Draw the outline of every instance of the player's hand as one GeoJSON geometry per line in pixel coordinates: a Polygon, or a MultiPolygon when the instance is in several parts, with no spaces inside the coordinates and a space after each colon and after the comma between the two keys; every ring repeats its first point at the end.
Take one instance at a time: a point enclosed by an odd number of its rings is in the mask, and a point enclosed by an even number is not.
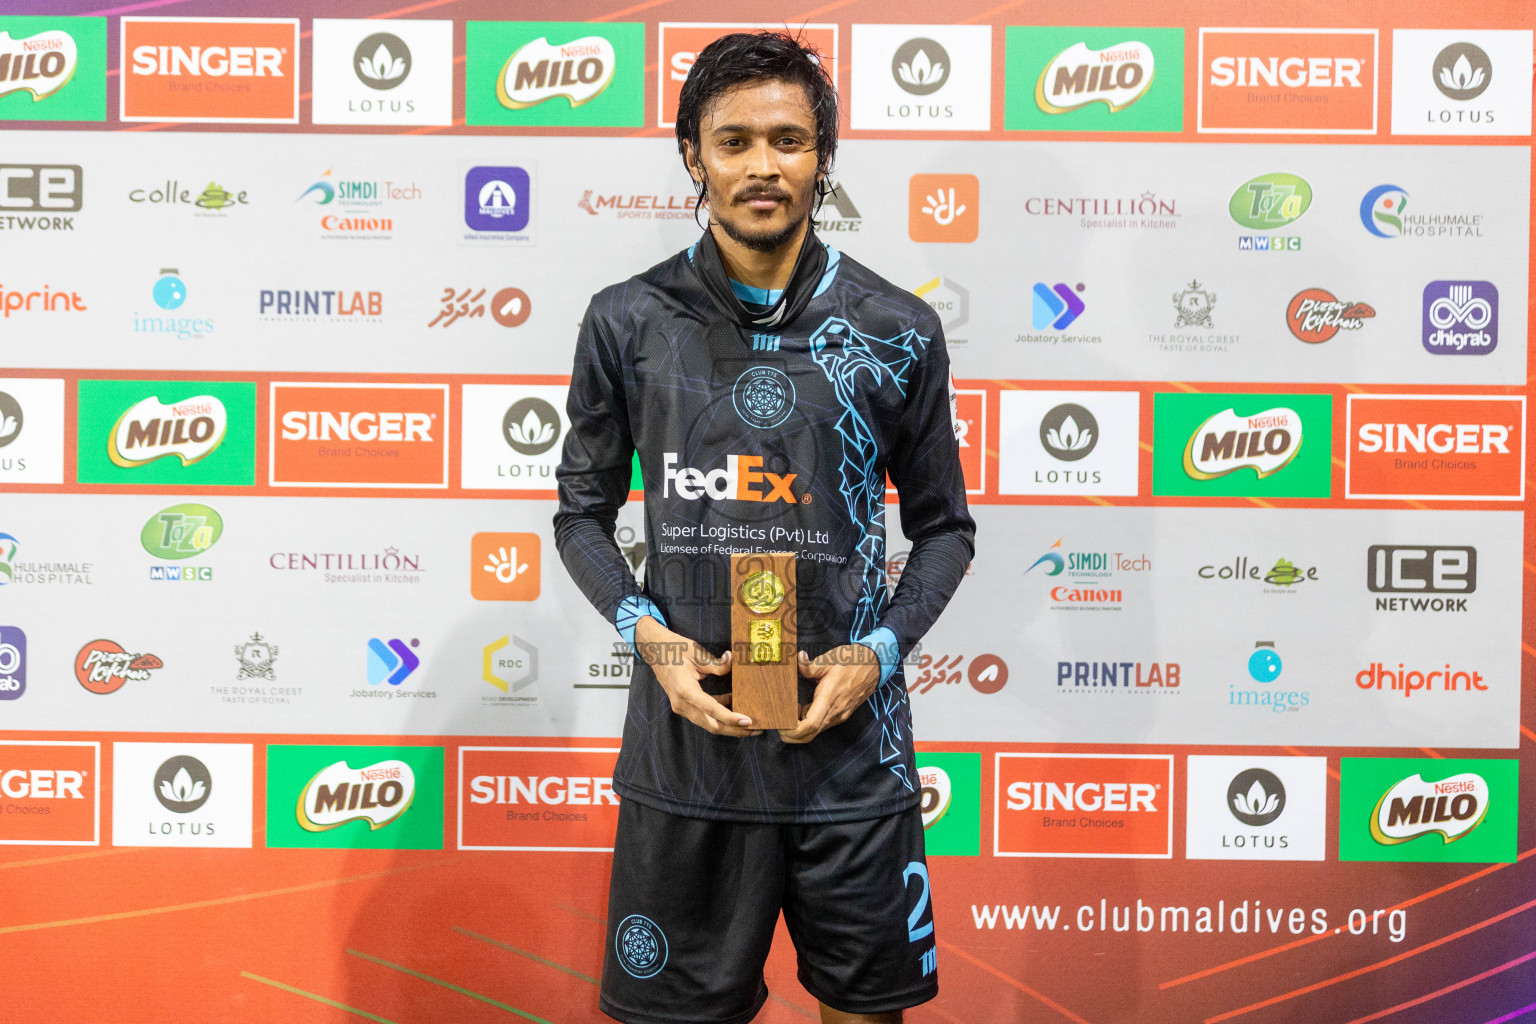
{"type": "Polygon", "coordinates": [[[801,706],[801,721],[794,730],[779,730],[782,741],[788,743],[807,743],[822,732],[847,720],[854,711],[871,696],[879,682],[880,664],[874,651],[864,644],[849,644],[832,649],[813,661],[802,650],[798,656],[798,671],[801,676],[817,680],[812,704],[801,706]]]}
{"type": "Polygon", "coordinates": [[[730,694],[718,699],[703,691],[699,681],[706,675],[729,675],[731,666],[731,651],[717,659],[696,642],[669,630],[650,616],[643,616],[635,628],[636,650],[652,669],[668,698],[673,712],[715,735],[745,737],[759,735],[762,730],[752,730],[750,717],[732,711],[729,707],[730,694]]]}

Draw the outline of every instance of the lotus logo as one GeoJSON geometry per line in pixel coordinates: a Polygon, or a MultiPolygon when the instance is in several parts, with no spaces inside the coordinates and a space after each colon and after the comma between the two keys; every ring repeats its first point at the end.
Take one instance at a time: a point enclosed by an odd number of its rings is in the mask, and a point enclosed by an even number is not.
{"type": "Polygon", "coordinates": [[[1431,68],[1435,84],[1442,94],[1451,99],[1461,101],[1473,99],[1482,94],[1491,82],[1492,71],[1491,62],[1485,51],[1472,43],[1458,42],[1444,48],[1436,57],[1431,68]]]}
{"type": "Polygon", "coordinates": [[[905,91],[914,95],[927,95],[936,91],[944,85],[949,75],[950,59],[945,49],[933,39],[919,37],[908,41],[897,49],[892,60],[892,73],[898,85],[905,91]]]}
{"type": "Polygon", "coordinates": [[[354,54],[353,65],[358,78],[364,85],[377,90],[392,89],[402,83],[409,74],[411,66],[411,55],[406,43],[397,36],[387,33],[377,33],[369,36],[360,42],[354,54]]]}
{"type": "Polygon", "coordinates": [[[929,829],[941,819],[950,807],[952,794],[952,784],[949,776],[943,769],[933,766],[919,767],[919,777],[921,789],[920,807],[924,831],[929,829]]]}
{"type": "Polygon", "coordinates": [[[1070,403],[1057,406],[1048,412],[1040,424],[1040,439],[1047,452],[1058,460],[1070,462],[1084,458],[1093,451],[1099,441],[1099,429],[1096,419],[1088,409],[1080,405],[1070,403]]]}
{"type": "Polygon", "coordinates": [[[1419,773],[1396,783],[1381,797],[1373,811],[1370,826],[1372,836],[1379,844],[1395,845],[1426,835],[1439,834],[1444,843],[1450,843],[1468,834],[1481,823],[1487,812],[1490,793],[1489,785],[1482,776],[1467,771],[1436,782],[1426,782],[1419,773]]]}
{"type": "Polygon", "coordinates": [[[1223,476],[1244,468],[1253,468],[1259,479],[1272,475],[1289,464],[1300,450],[1302,439],[1302,421],[1294,410],[1279,407],[1241,417],[1229,408],[1211,417],[1195,430],[1186,446],[1183,459],[1184,469],[1190,477],[1203,480],[1223,476]]]}
{"type": "Polygon", "coordinates": [[[10,394],[0,391],[0,448],[6,447],[18,438],[24,419],[22,408],[19,402],[10,394]]]}
{"type": "Polygon", "coordinates": [[[205,804],[211,794],[211,775],[205,764],[196,758],[188,755],[179,755],[166,760],[156,771],[153,781],[155,795],[161,805],[173,813],[186,814],[197,810],[205,804]]]}
{"type": "Polygon", "coordinates": [[[543,454],[554,446],[561,433],[561,420],[554,407],[542,398],[530,397],[513,402],[502,418],[503,438],[510,447],[521,454],[531,456],[543,454]]]}
{"type": "Polygon", "coordinates": [[[415,782],[412,767],[403,761],[392,759],[354,770],[344,761],[338,761],[324,768],[309,781],[300,793],[296,813],[299,826],[310,832],[328,831],[355,820],[367,820],[370,830],[377,830],[399,819],[409,808],[414,798],[415,782]]]}
{"type": "Polygon", "coordinates": [[[1284,809],[1286,798],[1285,789],[1280,779],[1273,772],[1260,768],[1250,768],[1239,773],[1232,779],[1227,790],[1228,808],[1235,818],[1246,825],[1257,827],[1270,824],[1280,817],[1284,809]]]}

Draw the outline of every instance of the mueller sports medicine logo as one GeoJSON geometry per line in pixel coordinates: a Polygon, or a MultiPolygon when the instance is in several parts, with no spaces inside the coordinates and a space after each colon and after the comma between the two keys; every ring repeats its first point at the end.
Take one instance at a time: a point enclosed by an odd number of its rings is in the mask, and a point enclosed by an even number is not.
{"type": "Polygon", "coordinates": [[[298,84],[299,24],[297,19],[246,18],[175,19],[126,16],[121,19],[121,121],[292,123],[298,122],[298,84]]]}
{"type": "Polygon", "coordinates": [[[1200,29],[1200,76],[1198,100],[1198,131],[1205,132],[1276,134],[1372,134],[1376,131],[1377,51],[1378,39],[1376,30],[1200,29]]]}
{"type": "Polygon", "coordinates": [[[1498,290],[1492,283],[1485,281],[1432,281],[1424,288],[1422,341],[1424,349],[1434,354],[1479,355],[1491,353],[1498,345],[1498,290]]]}
{"type": "Polygon", "coordinates": [[[176,456],[183,466],[191,465],[210,455],[223,441],[228,424],[226,408],[218,398],[208,395],[200,395],[178,402],[164,405],[156,395],[144,398],[127,409],[112,428],[109,440],[109,457],[117,466],[128,468],[142,465],[167,456],[176,456]]]}
{"type": "Polygon", "coordinates": [[[1067,113],[1091,103],[1102,102],[1113,112],[1127,107],[1142,97],[1152,85],[1155,67],[1153,50],[1142,42],[1129,41],[1096,51],[1080,41],[1058,54],[1046,66],[1036,83],[1035,100],[1041,111],[1053,114],[1067,113]]]}
{"type": "Polygon", "coordinates": [[[1126,755],[1018,754],[998,753],[995,762],[994,856],[1017,856],[1171,858],[1172,755],[1126,755]]]}
{"type": "Polygon", "coordinates": [[[53,29],[13,39],[8,31],[0,31],[0,98],[19,92],[29,93],[33,101],[43,100],[53,95],[72,79],[77,69],[79,60],[75,39],[67,32],[53,29]]]}
{"type": "Polygon", "coordinates": [[[370,830],[378,830],[396,821],[410,809],[416,790],[416,778],[411,766],[403,761],[390,759],[360,768],[353,768],[344,761],[338,761],[324,768],[312,778],[300,793],[297,810],[297,821],[308,832],[328,831],[352,821],[366,821],[370,830]]]}
{"type": "Polygon", "coordinates": [[[1445,395],[1352,395],[1348,397],[1348,423],[1346,435],[1346,497],[1481,500],[1522,500],[1524,495],[1524,397],[1445,395]]]}
{"type": "Polygon", "coordinates": [[[366,487],[446,487],[448,389],[446,385],[380,385],[274,382],[271,386],[271,460],[269,483],[274,486],[366,487]]]}
{"type": "Polygon", "coordinates": [[[594,99],[611,84],[617,57],[613,44],[604,36],[590,35],[556,46],[543,37],[525,43],[509,57],[496,82],[496,98],[504,107],[517,110],[528,108],[558,97],[565,97],[572,107],[578,107],[594,99]]]}
{"type": "Polygon", "coordinates": [[[1184,450],[1184,469],[1190,477],[1203,480],[1217,478],[1244,468],[1252,468],[1260,480],[1283,469],[1300,451],[1303,439],[1301,418],[1294,410],[1278,406],[1252,415],[1239,416],[1231,408],[1220,412],[1203,423],[1191,436],[1184,450]]]}
{"type": "Polygon", "coordinates": [[[761,469],[764,456],[726,455],[726,467],[707,470],[678,465],[679,454],[667,451],[664,455],[663,497],[674,495],[685,500],[711,499],[762,502],[811,503],[812,497],[808,491],[797,496],[792,488],[798,473],[779,474],[761,469]]]}

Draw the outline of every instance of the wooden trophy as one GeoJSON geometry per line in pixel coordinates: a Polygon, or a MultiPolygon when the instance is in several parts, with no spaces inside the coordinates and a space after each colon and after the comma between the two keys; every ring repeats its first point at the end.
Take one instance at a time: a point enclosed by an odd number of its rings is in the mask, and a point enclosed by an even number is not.
{"type": "Polygon", "coordinates": [[[732,709],[751,718],[754,729],[794,729],[799,723],[797,652],[797,607],[795,587],[796,554],[785,552],[734,553],[731,557],[732,603],[732,709]]]}

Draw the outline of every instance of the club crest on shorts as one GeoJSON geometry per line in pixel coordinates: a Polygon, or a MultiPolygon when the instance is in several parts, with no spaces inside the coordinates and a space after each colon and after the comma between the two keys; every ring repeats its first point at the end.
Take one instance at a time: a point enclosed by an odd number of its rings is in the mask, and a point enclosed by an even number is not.
{"type": "Polygon", "coordinates": [[[793,410],[796,396],[794,385],[789,376],[781,370],[767,366],[755,366],[742,373],[736,380],[732,395],[734,407],[743,421],[758,429],[770,429],[781,425],[793,410]]]}
{"type": "Polygon", "coordinates": [[[665,966],[668,956],[668,945],[665,935],[654,922],[642,915],[630,915],[621,921],[615,931],[615,949],[618,961],[625,971],[635,978],[643,980],[655,976],[665,966]]]}

